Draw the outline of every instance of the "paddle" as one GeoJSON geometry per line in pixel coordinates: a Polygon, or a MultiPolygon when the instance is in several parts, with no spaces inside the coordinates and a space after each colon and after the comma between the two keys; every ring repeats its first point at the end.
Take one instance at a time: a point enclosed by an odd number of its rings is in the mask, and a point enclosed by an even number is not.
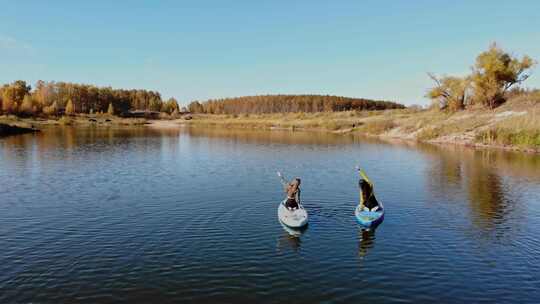
{"type": "MultiPolygon", "coordinates": [[[[278,178],[279,176],[284,187],[288,188],[289,183],[281,173],[280,171],[277,171],[278,178]]],[[[297,197],[296,199],[299,205],[299,208],[303,208],[300,204],[300,195],[299,191],[301,190],[298,190],[297,197]]]]}
{"type": "Polygon", "coordinates": [[[279,178],[280,176],[281,181],[284,186],[286,186],[288,183],[284,177],[279,170],[278,172],[277,170],[277,174],[279,178]]]}
{"type": "Polygon", "coordinates": [[[354,167],[356,168],[362,178],[368,182],[373,189],[373,184],[370,180],[365,172],[358,166],[354,167]]]}

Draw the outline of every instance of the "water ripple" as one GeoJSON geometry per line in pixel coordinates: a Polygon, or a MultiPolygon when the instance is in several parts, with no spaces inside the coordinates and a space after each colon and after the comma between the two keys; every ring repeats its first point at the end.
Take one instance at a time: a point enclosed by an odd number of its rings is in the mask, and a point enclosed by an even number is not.
{"type": "Polygon", "coordinates": [[[540,242],[537,236],[540,226],[540,179],[537,174],[540,164],[537,156],[509,158],[504,155],[449,150],[420,146],[414,148],[343,136],[306,134],[299,132],[268,136],[255,132],[209,134],[201,131],[161,131],[145,129],[67,130],[0,139],[0,303],[117,303],[121,302],[200,303],[283,303],[331,303],[384,302],[401,303],[444,302],[466,302],[535,303],[540,296],[540,242]],[[301,232],[282,227],[277,218],[277,207],[284,194],[275,174],[277,168],[302,179],[302,198],[310,217],[309,227],[301,232]],[[354,220],[353,211],[358,199],[354,164],[362,164],[376,184],[377,197],[384,202],[387,214],[384,223],[375,230],[363,230],[354,220]]]}

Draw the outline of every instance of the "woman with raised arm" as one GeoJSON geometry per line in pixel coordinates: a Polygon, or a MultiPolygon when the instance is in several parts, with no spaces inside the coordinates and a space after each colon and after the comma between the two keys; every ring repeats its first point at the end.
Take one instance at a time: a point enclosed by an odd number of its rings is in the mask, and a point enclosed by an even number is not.
{"type": "Polygon", "coordinates": [[[278,172],[278,176],[279,176],[284,187],[285,192],[287,195],[287,201],[285,202],[285,206],[290,210],[297,209],[299,208],[300,196],[300,186],[301,182],[300,178],[295,178],[291,181],[289,182],[284,178],[280,172],[278,172]]]}

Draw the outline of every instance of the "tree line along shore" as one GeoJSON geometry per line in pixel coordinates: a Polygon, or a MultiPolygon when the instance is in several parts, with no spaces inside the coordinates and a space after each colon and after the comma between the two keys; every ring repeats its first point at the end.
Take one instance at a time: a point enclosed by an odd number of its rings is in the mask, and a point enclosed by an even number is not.
{"type": "MultiPolygon", "coordinates": [[[[528,56],[516,57],[495,44],[491,44],[488,49],[477,56],[469,75],[456,76],[428,74],[435,84],[425,94],[433,103],[428,107],[411,106],[406,107],[398,102],[323,95],[266,95],[194,101],[182,109],[174,98],[163,101],[159,92],[143,90],[127,90],[72,83],[38,81],[33,89],[23,81],[17,81],[0,87],[0,122],[20,121],[62,124],[146,124],[149,117],[129,118],[132,113],[152,113],[151,118],[167,119],[167,125],[183,124],[192,126],[211,127],[307,130],[322,130],[340,133],[357,132],[367,135],[444,143],[452,143],[479,146],[493,146],[532,151],[540,151],[540,90],[525,88],[521,85],[529,78],[536,61],[528,56]]],[[[153,125],[160,125],[160,121],[151,121],[153,125]]]]}

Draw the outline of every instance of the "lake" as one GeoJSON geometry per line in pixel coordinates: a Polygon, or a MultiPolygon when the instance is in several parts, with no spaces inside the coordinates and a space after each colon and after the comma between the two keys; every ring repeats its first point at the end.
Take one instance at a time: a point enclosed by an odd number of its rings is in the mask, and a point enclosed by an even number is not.
{"type": "Polygon", "coordinates": [[[426,303],[437,301],[444,303],[538,303],[540,296],[540,156],[489,150],[387,142],[348,135],[309,132],[226,130],[218,129],[84,128],[56,127],[40,133],[0,138],[0,303],[126,303],[143,302],[166,303],[369,303],[426,303]],[[281,170],[286,177],[302,177],[302,200],[311,217],[308,228],[295,238],[277,220],[277,208],[284,195],[276,170],[281,170]],[[353,213],[358,197],[356,164],[362,166],[375,184],[376,196],[386,207],[385,221],[375,230],[365,232],[355,221],[353,213]]]}

